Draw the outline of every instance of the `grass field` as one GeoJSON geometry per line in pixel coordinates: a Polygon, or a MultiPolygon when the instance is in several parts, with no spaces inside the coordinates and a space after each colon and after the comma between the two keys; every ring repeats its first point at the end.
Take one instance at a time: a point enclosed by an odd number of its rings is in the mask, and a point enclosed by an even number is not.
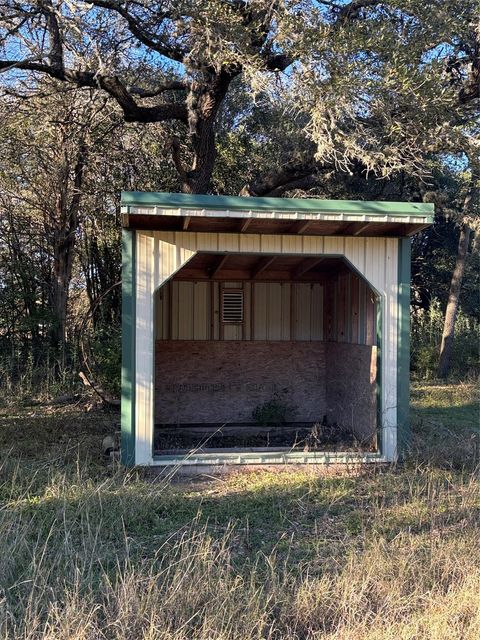
{"type": "Polygon", "coordinates": [[[370,468],[361,474],[323,477],[311,471],[239,474],[223,479],[170,483],[138,471],[126,472],[105,464],[101,456],[101,438],[113,429],[118,416],[107,412],[82,413],[81,407],[26,406],[0,409],[0,637],[28,640],[166,639],[323,639],[336,640],[393,639],[475,640],[480,637],[480,498],[478,468],[479,396],[473,385],[419,385],[412,388],[412,454],[405,464],[386,469],[370,468]]]}

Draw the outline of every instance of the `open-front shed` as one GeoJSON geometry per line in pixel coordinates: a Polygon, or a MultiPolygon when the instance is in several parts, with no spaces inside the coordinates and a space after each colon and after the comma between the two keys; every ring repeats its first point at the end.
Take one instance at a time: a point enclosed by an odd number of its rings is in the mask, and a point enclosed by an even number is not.
{"type": "Polygon", "coordinates": [[[410,237],[433,222],[433,204],[238,197],[129,192],[122,193],[123,257],[122,462],[127,465],[184,465],[317,463],[351,461],[391,461],[397,457],[408,439],[409,359],[410,237]]]}

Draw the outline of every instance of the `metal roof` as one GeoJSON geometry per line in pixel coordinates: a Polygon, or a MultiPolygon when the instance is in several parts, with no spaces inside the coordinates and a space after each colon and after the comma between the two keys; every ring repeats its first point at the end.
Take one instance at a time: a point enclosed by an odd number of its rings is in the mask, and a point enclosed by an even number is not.
{"type": "Polygon", "coordinates": [[[178,194],[155,192],[121,192],[122,222],[125,227],[149,230],[265,234],[341,235],[356,236],[389,236],[398,237],[411,235],[433,223],[434,205],[427,203],[308,199],[271,198],[178,194]]]}

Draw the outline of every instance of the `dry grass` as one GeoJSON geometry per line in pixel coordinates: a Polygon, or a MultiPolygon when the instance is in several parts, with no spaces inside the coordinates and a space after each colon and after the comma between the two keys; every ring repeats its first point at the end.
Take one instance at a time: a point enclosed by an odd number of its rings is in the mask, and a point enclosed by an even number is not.
{"type": "Polygon", "coordinates": [[[472,385],[454,389],[415,388],[414,411],[416,426],[412,460],[403,467],[348,477],[318,477],[310,472],[237,475],[223,480],[169,485],[149,480],[140,473],[106,467],[100,457],[100,439],[111,427],[117,416],[101,413],[83,414],[75,408],[24,408],[0,417],[0,540],[0,637],[5,639],[92,640],[243,639],[414,640],[475,640],[480,637],[479,484],[469,438],[477,429],[477,399],[472,385]]]}

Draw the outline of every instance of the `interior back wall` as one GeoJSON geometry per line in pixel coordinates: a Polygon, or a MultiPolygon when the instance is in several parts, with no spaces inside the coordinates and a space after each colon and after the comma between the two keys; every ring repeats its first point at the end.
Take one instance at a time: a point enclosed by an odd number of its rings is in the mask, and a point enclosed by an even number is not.
{"type": "Polygon", "coordinates": [[[372,345],[376,342],[375,319],[375,303],[369,287],[354,272],[342,274],[323,283],[257,282],[179,281],[173,280],[161,288],[156,295],[156,340],[215,340],[330,341],[372,345]],[[223,289],[242,289],[244,299],[244,321],[240,324],[226,324],[221,322],[220,303],[223,289]]]}
{"type": "Polygon", "coordinates": [[[288,422],[319,422],[327,412],[325,374],[327,369],[325,359],[325,343],[321,342],[259,341],[175,341],[156,341],[156,424],[254,423],[253,410],[278,395],[279,399],[290,407],[288,422]]]}

